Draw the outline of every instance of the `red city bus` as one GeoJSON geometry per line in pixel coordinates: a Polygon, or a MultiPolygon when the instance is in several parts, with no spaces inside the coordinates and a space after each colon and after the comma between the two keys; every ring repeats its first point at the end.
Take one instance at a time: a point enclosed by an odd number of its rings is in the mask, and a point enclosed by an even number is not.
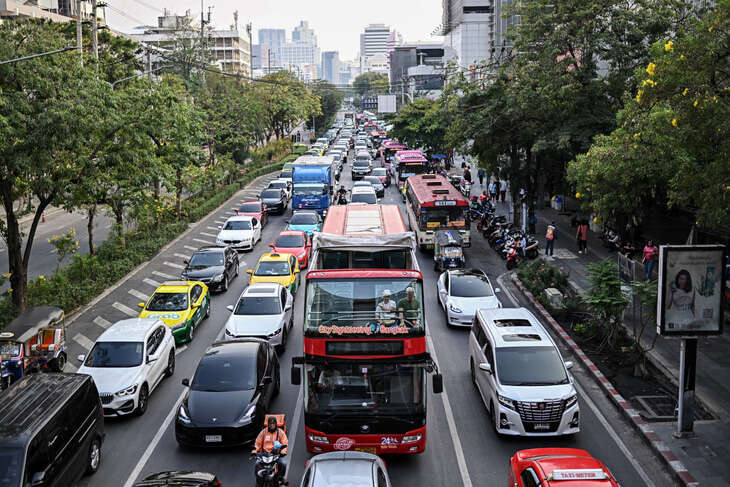
{"type": "Polygon", "coordinates": [[[426,348],[423,296],[423,277],[417,266],[413,234],[407,231],[397,205],[349,205],[332,207],[327,216],[322,232],[315,236],[310,270],[305,279],[304,356],[292,358],[292,384],[303,384],[306,446],[311,453],[341,450],[354,450],[380,454],[407,454],[424,452],[426,444],[426,374],[433,371],[433,393],[442,392],[442,378],[426,348]]]}
{"type": "Polygon", "coordinates": [[[466,212],[469,207],[469,201],[447,179],[440,175],[428,174],[412,176],[407,180],[406,191],[406,208],[410,228],[414,230],[417,242],[421,249],[432,248],[434,243],[434,233],[441,229],[457,230],[461,233],[465,247],[470,245],[470,228],[466,218],[466,212]]]}
{"type": "Polygon", "coordinates": [[[405,185],[405,181],[410,177],[414,175],[423,174],[427,172],[429,168],[428,161],[420,150],[405,150],[396,152],[395,157],[397,176],[398,188],[402,191],[405,185]]]}

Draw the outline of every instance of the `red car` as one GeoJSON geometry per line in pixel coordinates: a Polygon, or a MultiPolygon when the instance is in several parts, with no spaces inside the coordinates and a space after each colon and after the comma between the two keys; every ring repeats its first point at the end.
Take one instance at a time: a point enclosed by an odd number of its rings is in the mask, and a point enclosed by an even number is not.
{"type": "Polygon", "coordinates": [[[311,239],[305,231],[295,230],[283,230],[270,247],[277,253],[288,253],[293,255],[297,258],[299,265],[302,269],[307,267],[312,245],[311,239]]]}
{"type": "Polygon", "coordinates": [[[605,465],[584,450],[568,448],[540,448],[519,451],[510,459],[509,482],[509,487],[533,487],[537,486],[546,487],[554,486],[569,487],[618,487],[618,483],[605,465]]]}
{"type": "Polygon", "coordinates": [[[253,200],[249,201],[244,201],[241,205],[236,211],[237,216],[250,216],[256,218],[261,222],[261,227],[265,226],[268,222],[268,218],[267,213],[264,209],[263,204],[260,200],[253,200]]]}

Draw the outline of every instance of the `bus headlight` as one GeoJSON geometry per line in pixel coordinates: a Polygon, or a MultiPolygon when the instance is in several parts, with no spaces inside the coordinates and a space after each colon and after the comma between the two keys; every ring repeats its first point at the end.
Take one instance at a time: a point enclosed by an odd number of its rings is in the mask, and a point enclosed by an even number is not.
{"type": "Polygon", "coordinates": [[[320,436],[311,434],[308,434],[308,439],[313,442],[322,443],[327,443],[328,445],[329,441],[328,438],[324,436],[320,436]]]}
{"type": "Polygon", "coordinates": [[[409,443],[414,443],[420,441],[422,437],[422,434],[418,434],[414,435],[407,435],[403,437],[401,442],[404,444],[409,443]]]}

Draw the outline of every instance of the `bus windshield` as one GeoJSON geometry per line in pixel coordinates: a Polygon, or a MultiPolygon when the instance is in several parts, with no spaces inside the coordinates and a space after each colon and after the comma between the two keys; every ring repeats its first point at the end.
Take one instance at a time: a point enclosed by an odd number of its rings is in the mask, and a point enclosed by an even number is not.
{"type": "Polygon", "coordinates": [[[425,329],[422,287],[420,280],[405,278],[357,278],[353,279],[307,279],[305,311],[305,334],[323,336],[384,336],[423,335],[425,329]]]}
{"type": "Polygon", "coordinates": [[[305,409],[308,413],[325,414],[340,413],[350,411],[355,414],[392,413],[406,416],[425,412],[425,369],[420,366],[407,364],[350,362],[333,362],[327,365],[307,364],[305,378],[305,409]]]}
{"type": "Polygon", "coordinates": [[[420,227],[423,229],[456,228],[462,228],[466,226],[464,207],[453,206],[451,207],[436,207],[422,208],[421,218],[420,227]]]}
{"type": "Polygon", "coordinates": [[[409,177],[418,174],[422,174],[427,172],[427,165],[420,163],[418,164],[402,164],[398,166],[399,180],[404,181],[409,177]]]}

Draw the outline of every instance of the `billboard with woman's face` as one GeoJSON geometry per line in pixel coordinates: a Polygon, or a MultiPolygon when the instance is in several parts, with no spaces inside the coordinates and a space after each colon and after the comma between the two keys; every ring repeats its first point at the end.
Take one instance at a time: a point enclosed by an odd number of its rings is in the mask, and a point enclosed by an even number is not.
{"type": "Polygon", "coordinates": [[[692,336],[718,334],[722,333],[723,312],[722,303],[724,291],[724,247],[712,245],[696,245],[692,246],[660,246],[657,312],[657,333],[667,336],[692,336]]]}

